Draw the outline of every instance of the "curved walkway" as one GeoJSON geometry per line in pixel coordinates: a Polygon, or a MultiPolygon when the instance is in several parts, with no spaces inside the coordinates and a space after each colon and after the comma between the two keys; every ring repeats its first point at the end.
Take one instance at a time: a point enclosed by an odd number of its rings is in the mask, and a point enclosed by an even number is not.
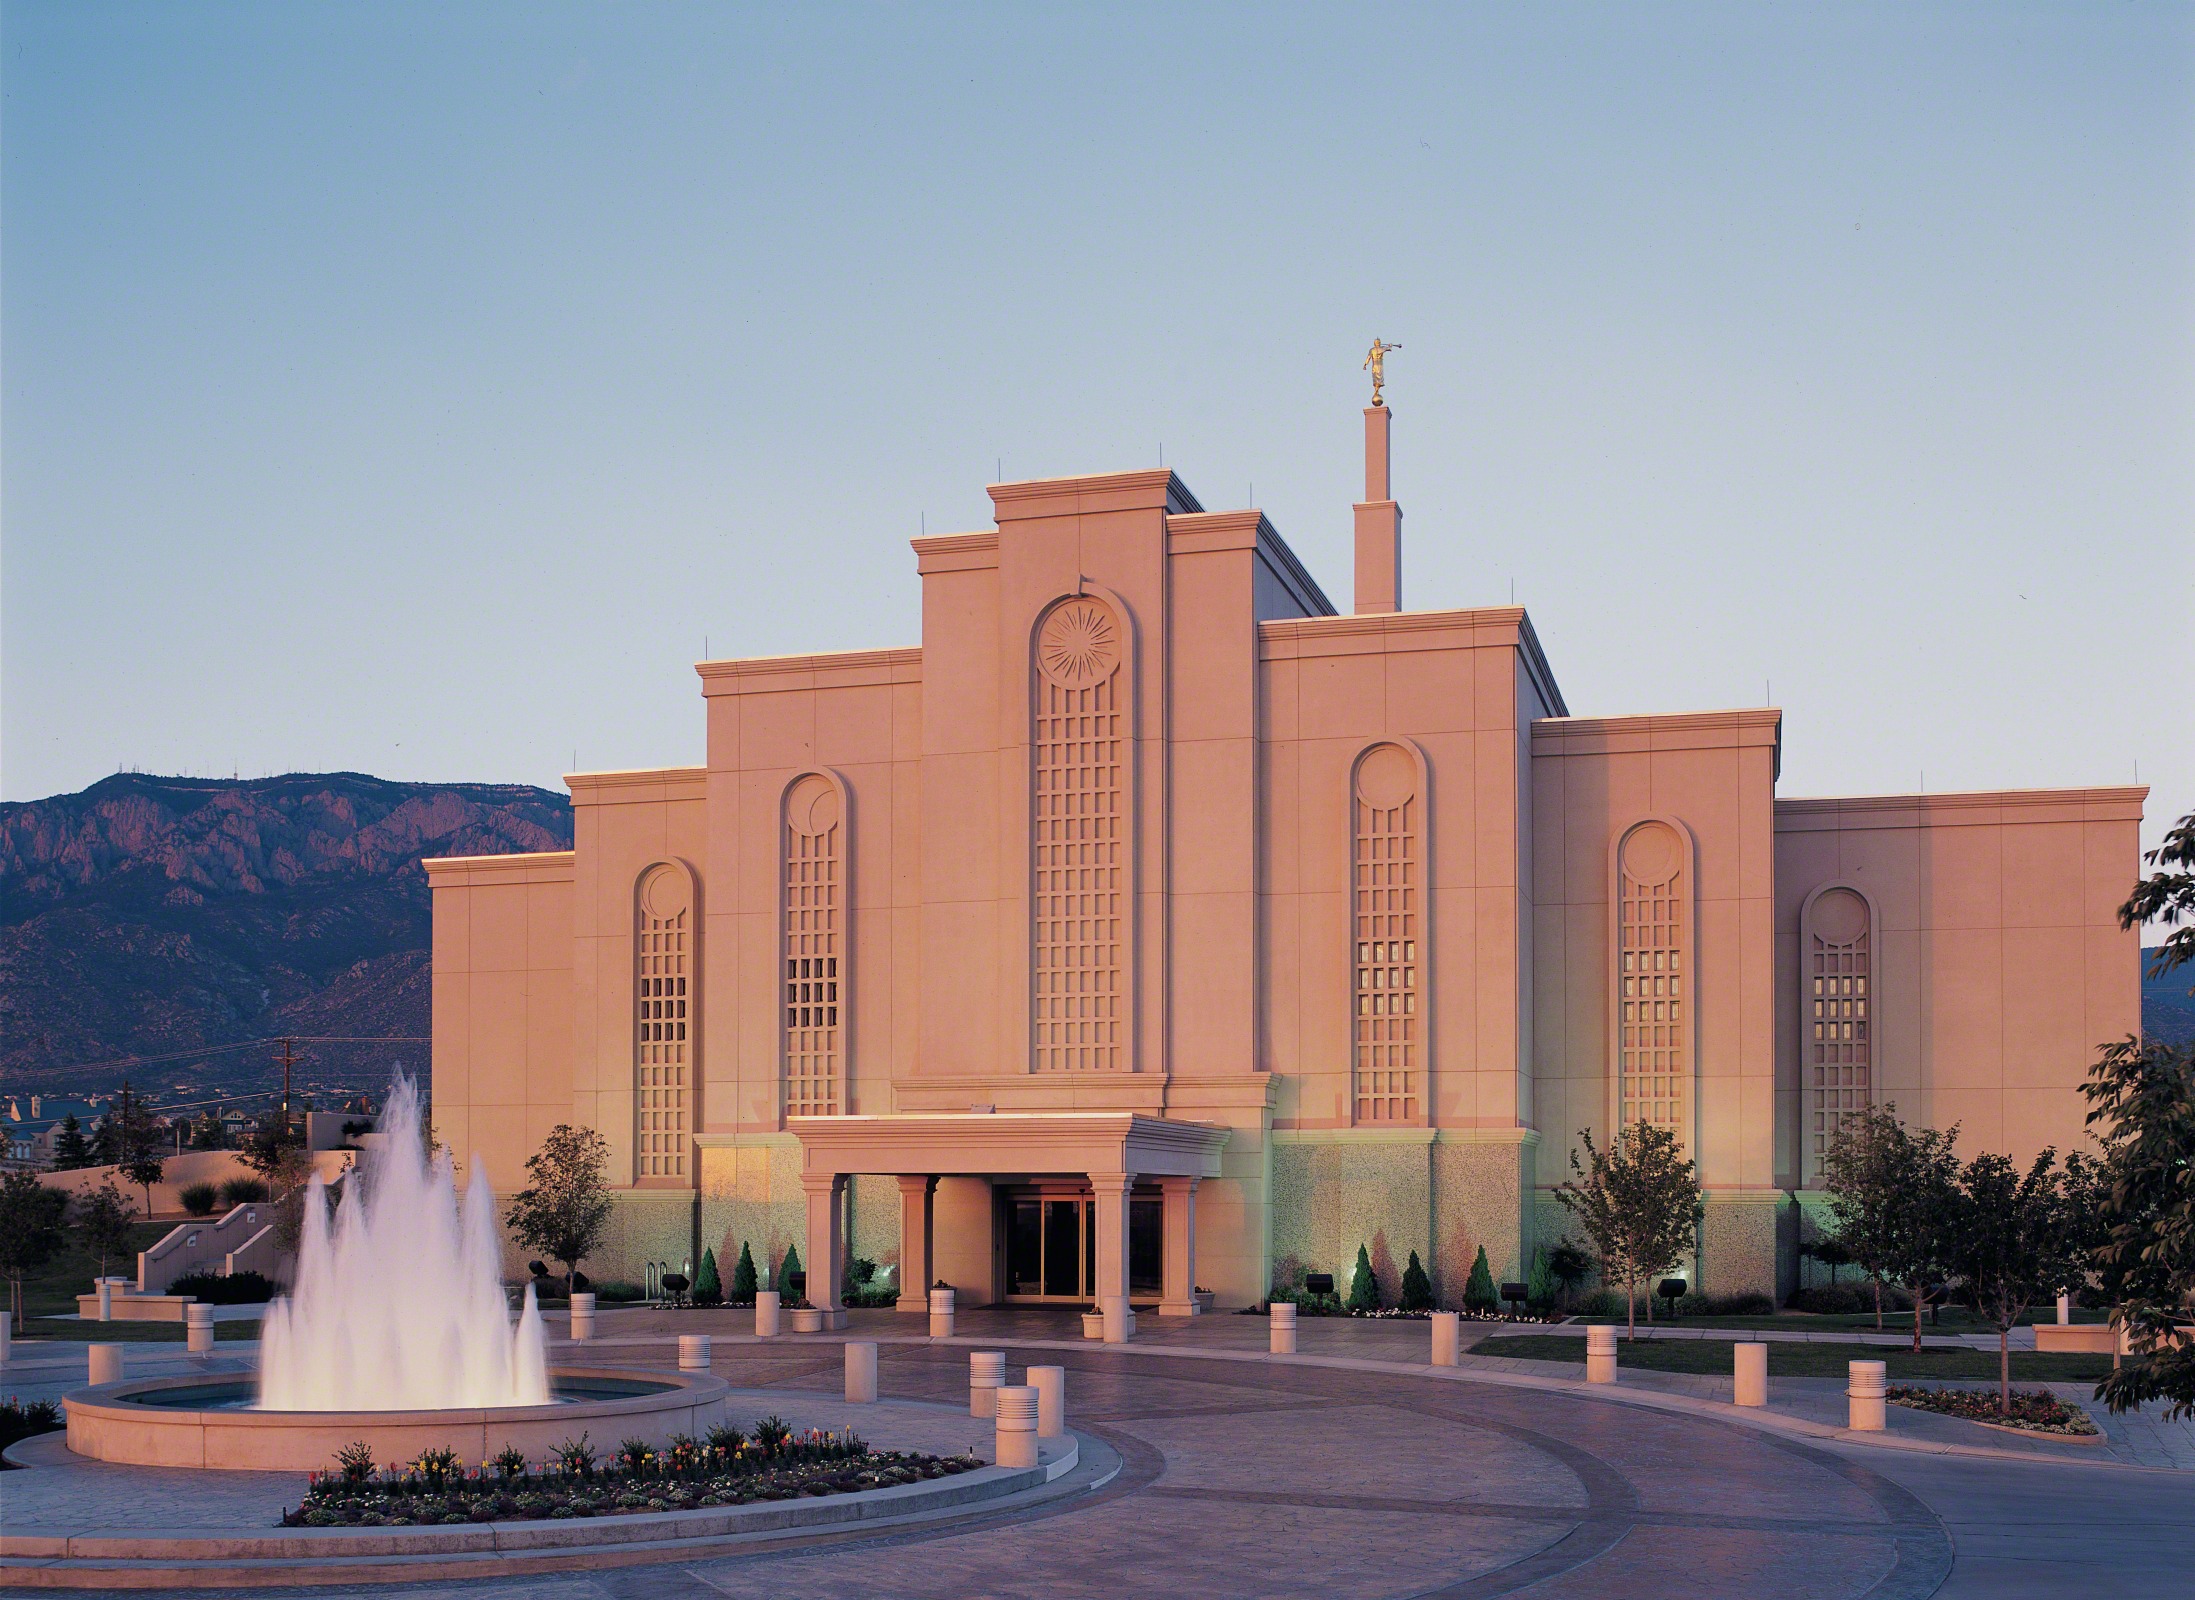
{"type": "MultiPolygon", "coordinates": [[[[880,1338],[885,1393],[951,1404],[963,1396],[971,1345],[1068,1366],[1070,1420],[1117,1451],[1122,1469],[1103,1486],[1038,1505],[979,1511],[920,1528],[823,1534],[788,1545],[617,1570],[412,1587],[405,1595],[520,1594],[576,1600],[615,1596],[900,1597],[1151,1595],[1284,1596],[1875,1596],[2166,1593],[2185,1579],[2186,1530],[2195,1524],[2195,1480],[2183,1474],[1992,1455],[1908,1455],[1770,1430],[1684,1395],[1606,1395],[1490,1371],[1454,1376],[1383,1359],[1416,1345],[1397,1330],[1336,1330],[1327,1354],[1287,1363],[1255,1359],[1256,1319],[1145,1326],[1146,1337],[1124,1351],[1051,1338],[1041,1319],[964,1317],[969,1339],[930,1343],[909,1318],[857,1313],[854,1336],[880,1338]]],[[[670,1358],[669,1333],[705,1326],[718,1335],[716,1371],[744,1388],[815,1392],[836,1387],[842,1335],[752,1342],[726,1314],[697,1319],[645,1314],[608,1320],[591,1358],[653,1365],[670,1358]]]]}

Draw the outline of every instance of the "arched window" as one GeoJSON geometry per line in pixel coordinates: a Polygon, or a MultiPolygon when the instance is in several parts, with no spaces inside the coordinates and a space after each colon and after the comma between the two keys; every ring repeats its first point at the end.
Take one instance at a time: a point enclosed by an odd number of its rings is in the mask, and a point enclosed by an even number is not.
{"type": "Polygon", "coordinates": [[[822,774],[810,773],[796,780],[786,794],[783,836],[782,934],[783,990],[783,1104],[786,1115],[837,1115],[845,1110],[844,1069],[846,949],[844,894],[845,800],[837,784],[822,774]]]}
{"type": "Polygon", "coordinates": [[[661,863],[644,873],[636,897],[636,1180],[643,1185],[683,1184],[689,1180],[691,1143],[694,1128],[691,1036],[694,920],[690,879],[679,867],[661,863]]]}
{"type": "Polygon", "coordinates": [[[1352,788],[1353,1082],[1354,1120],[1359,1123],[1413,1123],[1422,1120],[1421,1062],[1422,1034],[1423,851],[1420,838],[1423,803],[1418,762],[1402,747],[1385,743],[1365,753],[1356,763],[1352,788]]]}
{"type": "Polygon", "coordinates": [[[1872,981],[1871,962],[1872,910],[1864,897],[1851,887],[1833,886],[1816,892],[1805,905],[1802,921],[1801,1039],[1807,1104],[1808,1170],[1817,1174],[1842,1122],[1869,1106],[1871,1086],[1872,981]]]}
{"type": "Polygon", "coordinates": [[[1641,1120],[1672,1130],[1689,1143],[1690,1085],[1693,1074],[1693,974],[1690,851],[1687,838],[1667,822],[1649,821],[1632,828],[1618,847],[1617,930],[1618,1121],[1625,1128],[1641,1120]]]}
{"type": "Polygon", "coordinates": [[[1085,595],[1061,600],[1042,618],[1034,644],[1032,847],[1032,1060],[1036,1071],[1113,1071],[1128,1066],[1126,997],[1130,853],[1126,802],[1130,736],[1124,626],[1102,599],[1085,595]]]}

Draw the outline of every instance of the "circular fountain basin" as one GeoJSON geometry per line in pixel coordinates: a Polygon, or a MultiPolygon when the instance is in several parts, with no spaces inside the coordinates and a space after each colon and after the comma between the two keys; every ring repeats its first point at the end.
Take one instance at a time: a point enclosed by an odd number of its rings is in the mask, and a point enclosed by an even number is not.
{"type": "Polygon", "coordinates": [[[332,1467],[335,1452],[356,1441],[368,1444],[379,1463],[407,1462],[430,1448],[451,1448],[467,1465],[482,1463],[509,1445],[537,1462],[566,1440],[585,1435],[603,1457],[629,1437],[661,1446],[680,1433],[699,1437],[723,1420],[728,1383],[706,1372],[662,1372],[615,1368],[556,1368],[548,1374],[558,1400],[546,1406],[408,1411],[263,1411],[249,1408],[254,1384],[249,1378],[193,1376],[120,1381],[79,1390],[64,1397],[69,1449],[90,1459],[150,1466],[305,1471],[332,1467]]]}

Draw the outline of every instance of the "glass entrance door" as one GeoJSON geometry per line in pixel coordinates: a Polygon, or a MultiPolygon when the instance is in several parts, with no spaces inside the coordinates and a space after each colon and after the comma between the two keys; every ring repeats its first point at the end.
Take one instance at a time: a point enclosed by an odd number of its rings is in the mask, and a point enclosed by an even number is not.
{"type": "MultiPolygon", "coordinates": [[[[1004,1294],[1013,1299],[1093,1302],[1096,1292],[1096,1210],[1090,1195],[1052,1190],[1011,1191],[1003,1198],[1004,1294]]],[[[1129,1287],[1132,1298],[1154,1299],[1161,1293],[1163,1260],[1163,1201],[1154,1194],[1133,1194],[1129,1208],[1129,1287]]]]}
{"type": "Polygon", "coordinates": [[[1094,1296],[1095,1214],[1090,1200],[1066,1194],[1011,1195],[1005,1203],[1005,1292],[1010,1298],[1090,1301],[1094,1296]]]}

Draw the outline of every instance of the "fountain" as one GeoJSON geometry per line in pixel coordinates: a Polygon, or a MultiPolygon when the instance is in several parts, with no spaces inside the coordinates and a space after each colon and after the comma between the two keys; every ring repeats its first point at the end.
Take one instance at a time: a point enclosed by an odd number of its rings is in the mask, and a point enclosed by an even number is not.
{"type": "Polygon", "coordinates": [[[428,1154],[415,1086],[399,1073],[378,1126],[383,1136],[369,1166],[347,1180],[348,1192],[330,1229],[325,1188],[317,1172],[307,1186],[294,1291],[270,1304],[262,1329],[259,1406],[267,1410],[401,1410],[550,1404],[545,1332],[530,1282],[514,1330],[502,1281],[496,1203],[483,1166],[475,1161],[460,1208],[448,1150],[428,1154]]]}
{"type": "Polygon", "coordinates": [[[589,1429],[598,1441],[637,1437],[659,1445],[682,1433],[699,1436],[721,1419],[726,1383],[708,1374],[547,1366],[548,1335],[530,1283],[514,1319],[501,1276],[502,1239],[492,1189],[476,1157],[461,1202],[449,1153],[428,1154],[417,1090],[400,1074],[392,1085],[377,1146],[351,1174],[331,1220],[326,1190],[316,1175],[307,1186],[293,1288],[270,1304],[263,1321],[258,1379],[210,1373],[100,1384],[64,1398],[70,1450],[109,1462],[220,1468],[319,1468],[345,1445],[364,1441],[382,1461],[409,1459],[440,1446],[478,1463],[508,1445],[535,1459],[589,1429]]]}

